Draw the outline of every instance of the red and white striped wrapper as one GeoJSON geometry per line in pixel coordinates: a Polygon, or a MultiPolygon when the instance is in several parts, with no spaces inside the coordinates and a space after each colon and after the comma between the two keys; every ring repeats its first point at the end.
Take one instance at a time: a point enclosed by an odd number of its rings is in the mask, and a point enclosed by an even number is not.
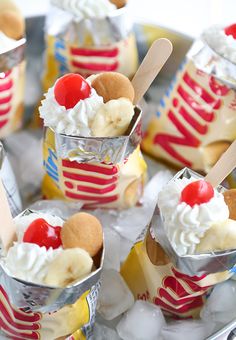
{"type": "Polygon", "coordinates": [[[108,208],[124,209],[136,205],[141,197],[146,177],[146,164],[141,154],[139,147],[141,136],[141,111],[135,109],[135,114],[130,127],[130,132],[123,136],[113,138],[77,137],[63,135],[55,133],[52,129],[46,127],[44,137],[44,166],[46,174],[44,178],[42,189],[44,197],[50,199],[63,199],[83,202],[83,208],[91,209],[103,207],[108,208]]]}
{"type": "Polygon", "coordinates": [[[68,16],[66,11],[53,7],[48,16],[46,24],[46,61],[43,82],[43,86],[45,91],[55,83],[56,79],[68,72],[78,73],[85,77],[90,75],[108,71],[113,71],[122,73],[131,78],[137,69],[138,59],[137,49],[134,36],[132,32],[132,24],[126,7],[117,10],[110,16],[103,19],[83,19],[77,22],[73,17],[65,24],[61,17],[68,16]],[[54,30],[56,24],[57,30],[54,30]]]}
{"type": "Polygon", "coordinates": [[[23,111],[24,91],[25,69],[24,53],[25,45],[26,40],[24,38],[16,42],[16,46],[11,50],[4,53],[0,54],[0,139],[5,137],[22,126],[23,120],[23,111]]]}

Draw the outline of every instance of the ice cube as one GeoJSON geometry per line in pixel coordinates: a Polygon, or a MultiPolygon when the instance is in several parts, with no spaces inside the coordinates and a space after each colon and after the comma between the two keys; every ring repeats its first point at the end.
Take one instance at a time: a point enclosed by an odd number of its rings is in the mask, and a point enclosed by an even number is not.
{"type": "MultiPolygon", "coordinates": [[[[144,193],[142,199],[142,201],[145,205],[145,202],[149,202],[151,201],[155,203],[153,204],[156,204],[157,198],[159,193],[166,184],[172,179],[173,175],[169,170],[163,170],[156,173],[147,184],[144,189],[144,193]]],[[[158,164],[159,167],[162,166],[158,164]]]]}
{"type": "Polygon", "coordinates": [[[103,325],[109,328],[117,330],[116,329],[116,327],[119,322],[121,319],[123,314],[122,314],[115,318],[111,320],[108,320],[104,319],[97,311],[96,315],[95,322],[99,324],[103,325]]]}
{"type": "Polygon", "coordinates": [[[136,301],[132,308],[125,314],[117,326],[117,330],[120,337],[124,340],[155,340],[160,339],[159,335],[160,335],[162,329],[165,324],[165,320],[162,313],[160,308],[157,306],[148,302],[139,300],[140,301],[136,301]]]}
{"type": "Polygon", "coordinates": [[[184,339],[189,340],[187,339],[196,340],[204,340],[207,336],[211,335],[213,331],[214,325],[210,323],[206,323],[201,320],[182,320],[180,321],[175,321],[168,324],[162,330],[161,334],[164,340],[182,340],[184,339]]]}
{"type": "Polygon", "coordinates": [[[112,328],[107,327],[104,325],[97,323],[96,322],[93,331],[93,335],[92,339],[95,340],[120,340],[120,338],[115,330],[111,329],[112,328]]]}
{"type": "Polygon", "coordinates": [[[42,141],[31,133],[27,131],[21,131],[9,136],[6,140],[6,145],[11,162],[15,171],[16,176],[18,185],[24,200],[26,197],[31,196],[40,188],[42,179],[44,174],[43,168],[42,166],[43,162],[42,155],[42,141]]]}
{"type": "Polygon", "coordinates": [[[203,320],[212,321],[218,323],[225,324],[229,322],[236,317],[236,281],[232,280],[229,280],[222,283],[216,285],[213,289],[208,299],[201,312],[201,317],[203,320]]]}
{"type": "Polygon", "coordinates": [[[110,228],[104,228],[105,246],[106,251],[105,252],[104,264],[103,268],[106,269],[113,269],[117,271],[121,270],[120,269],[121,248],[121,242],[120,235],[114,230],[110,228]]]}
{"type": "Polygon", "coordinates": [[[76,202],[70,201],[67,202],[63,200],[41,200],[36,202],[35,202],[29,206],[29,209],[33,209],[32,210],[44,212],[61,217],[63,219],[67,219],[72,215],[76,213],[81,209],[82,205],[81,201],[76,202]]]}
{"type": "MultiPolygon", "coordinates": [[[[154,177],[157,173],[157,169],[158,169],[158,173],[160,173],[162,177],[162,173],[169,171],[169,170],[168,166],[162,163],[157,161],[153,158],[145,154],[144,155],[144,159],[147,164],[148,173],[148,177],[150,178],[154,177]]],[[[174,176],[170,175],[171,176],[170,179],[174,176]]],[[[174,172],[173,173],[174,175],[174,172]]],[[[159,181],[160,183],[160,180],[159,181]]]]}
{"type": "Polygon", "coordinates": [[[150,221],[157,201],[158,194],[162,188],[172,177],[171,173],[168,171],[160,171],[151,179],[145,187],[143,196],[142,201],[142,206],[136,207],[138,206],[120,212],[116,219],[113,223],[113,228],[124,238],[134,242],[150,221]]]}
{"type": "MultiPolygon", "coordinates": [[[[108,226],[116,231],[126,242],[125,247],[127,250],[135,242],[137,238],[140,234],[146,227],[150,221],[156,204],[158,194],[164,185],[172,178],[172,174],[168,171],[159,171],[148,183],[145,187],[141,206],[137,206],[121,211],[112,210],[110,209],[105,211],[101,209],[97,209],[92,213],[100,219],[103,226],[108,226]]],[[[123,240],[121,243],[121,247],[123,247],[123,240]]]]}
{"type": "Polygon", "coordinates": [[[130,251],[134,244],[135,243],[121,236],[121,247],[120,258],[120,262],[123,263],[126,259],[130,252],[130,251]]]}
{"type": "Polygon", "coordinates": [[[126,283],[118,272],[112,269],[108,270],[104,270],[102,273],[101,280],[102,283],[98,301],[98,311],[105,319],[109,320],[113,319],[127,310],[132,306],[134,302],[134,298],[126,283]]]}

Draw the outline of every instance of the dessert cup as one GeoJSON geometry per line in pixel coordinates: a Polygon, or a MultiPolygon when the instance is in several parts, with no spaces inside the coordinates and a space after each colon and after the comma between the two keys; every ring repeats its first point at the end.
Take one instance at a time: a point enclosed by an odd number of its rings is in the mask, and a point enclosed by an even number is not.
{"type": "MultiPolygon", "coordinates": [[[[91,339],[92,327],[94,320],[100,282],[99,282],[101,270],[103,264],[104,248],[97,259],[98,267],[88,275],[76,283],[63,288],[59,288],[27,282],[10,276],[6,271],[5,267],[1,263],[0,268],[0,291],[1,333],[5,336],[12,338],[27,339],[38,339],[53,340],[58,338],[69,339],[91,339]]],[[[33,213],[40,214],[30,210],[26,210],[17,218],[24,217],[33,213]]],[[[0,260],[4,255],[1,253],[0,260]]]]}
{"type": "Polygon", "coordinates": [[[46,91],[55,81],[59,77],[68,72],[78,73],[85,77],[85,78],[92,74],[108,71],[114,71],[122,73],[131,78],[137,69],[138,61],[137,49],[133,32],[132,31],[132,22],[130,19],[127,6],[115,10],[108,16],[104,18],[77,18],[69,13],[54,6],[51,10],[47,18],[46,27],[46,57],[45,70],[43,80],[43,89],[46,91]]]}
{"type": "MultiPolygon", "coordinates": [[[[160,306],[165,314],[169,316],[184,318],[192,317],[197,318],[213,285],[224,281],[228,279],[233,275],[236,261],[236,249],[221,251],[211,251],[199,254],[194,253],[192,256],[188,254],[180,256],[173,247],[166,235],[163,225],[163,219],[157,206],[147,231],[145,239],[136,243],[123,266],[121,272],[128,285],[132,291],[136,299],[145,299],[160,306]]],[[[179,172],[174,178],[192,177],[198,179],[202,177],[191,170],[186,168],[179,172]]],[[[216,190],[223,193],[224,188],[220,186],[216,190]]]]}
{"type": "Polygon", "coordinates": [[[136,106],[134,116],[125,135],[111,138],[69,136],[55,132],[50,128],[45,128],[44,137],[44,166],[46,173],[44,178],[42,190],[44,197],[51,199],[55,198],[78,201],[83,203],[84,208],[95,208],[99,207],[123,209],[136,205],[141,197],[145,180],[146,166],[139,149],[139,144],[141,140],[141,117],[142,113],[140,109],[136,106]]]}

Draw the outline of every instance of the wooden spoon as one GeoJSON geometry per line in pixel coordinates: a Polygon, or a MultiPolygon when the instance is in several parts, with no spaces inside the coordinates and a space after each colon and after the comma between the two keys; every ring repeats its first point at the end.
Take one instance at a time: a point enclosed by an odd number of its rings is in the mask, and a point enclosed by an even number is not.
{"type": "Polygon", "coordinates": [[[134,105],[136,105],[141,99],[149,88],[151,84],[158,74],[168,59],[172,52],[173,48],[172,44],[169,40],[165,38],[161,38],[153,42],[151,46],[132,80],[132,84],[134,88],[135,92],[134,105]]]}

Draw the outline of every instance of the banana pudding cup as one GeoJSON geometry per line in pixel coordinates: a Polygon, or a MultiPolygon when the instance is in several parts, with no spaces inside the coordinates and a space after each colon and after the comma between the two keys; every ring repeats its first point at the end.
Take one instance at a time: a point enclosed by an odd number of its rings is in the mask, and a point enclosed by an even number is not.
{"type": "Polygon", "coordinates": [[[77,339],[90,339],[92,325],[94,320],[97,298],[100,285],[99,281],[103,258],[103,233],[101,224],[93,215],[82,213],[75,214],[65,221],[59,217],[46,213],[27,210],[14,219],[17,236],[15,241],[5,254],[1,253],[0,260],[0,292],[1,332],[6,336],[24,339],[38,339],[53,340],[61,337],[65,339],[73,335],[77,339]]]}
{"type": "Polygon", "coordinates": [[[84,78],[92,74],[110,71],[119,72],[131,78],[136,71],[138,64],[138,54],[134,34],[132,30],[133,25],[126,0],[89,0],[85,1],[77,0],[70,1],[62,0],[51,0],[51,9],[47,17],[45,30],[46,52],[46,57],[45,70],[43,80],[43,87],[44,91],[51,87],[58,77],[70,72],[81,74],[84,78]]]}
{"type": "Polygon", "coordinates": [[[165,314],[172,317],[189,318],[199,318],[199,314],[214,285],[226,281],[234,275],[236,262],[236,223],[234,212],[236,201],[236,195],[235,190],[227,190],[220,186],[214,188],[197,173],[185,168],[176,175],[159,193],[157,205],[144,240],[135,244],[122,268],[121,272],[134,295],[138,299],[145,299],[160,306],[165,314]]]}
{"type": "Polygon", "coordinates": [[[104,207],[122,209],[136,205],[141,197],[145,178],[146,166],[139,149],[139,144],[141,140],[141,112],[139,108],[134,106],[132,102],[134,98],[134,89],[128,78],[116,72],[109,72],[91,76],[86,79],[77,74],[69,74],[58,79],[53,87],[49,89],[39,109],[40,115],[44,122],[45,129],[44,138],[44,165],[46,173],[43,183],[43,195],[49,199],[57,198],[69,200],[82,201],[84,208],[104,207]]]}

